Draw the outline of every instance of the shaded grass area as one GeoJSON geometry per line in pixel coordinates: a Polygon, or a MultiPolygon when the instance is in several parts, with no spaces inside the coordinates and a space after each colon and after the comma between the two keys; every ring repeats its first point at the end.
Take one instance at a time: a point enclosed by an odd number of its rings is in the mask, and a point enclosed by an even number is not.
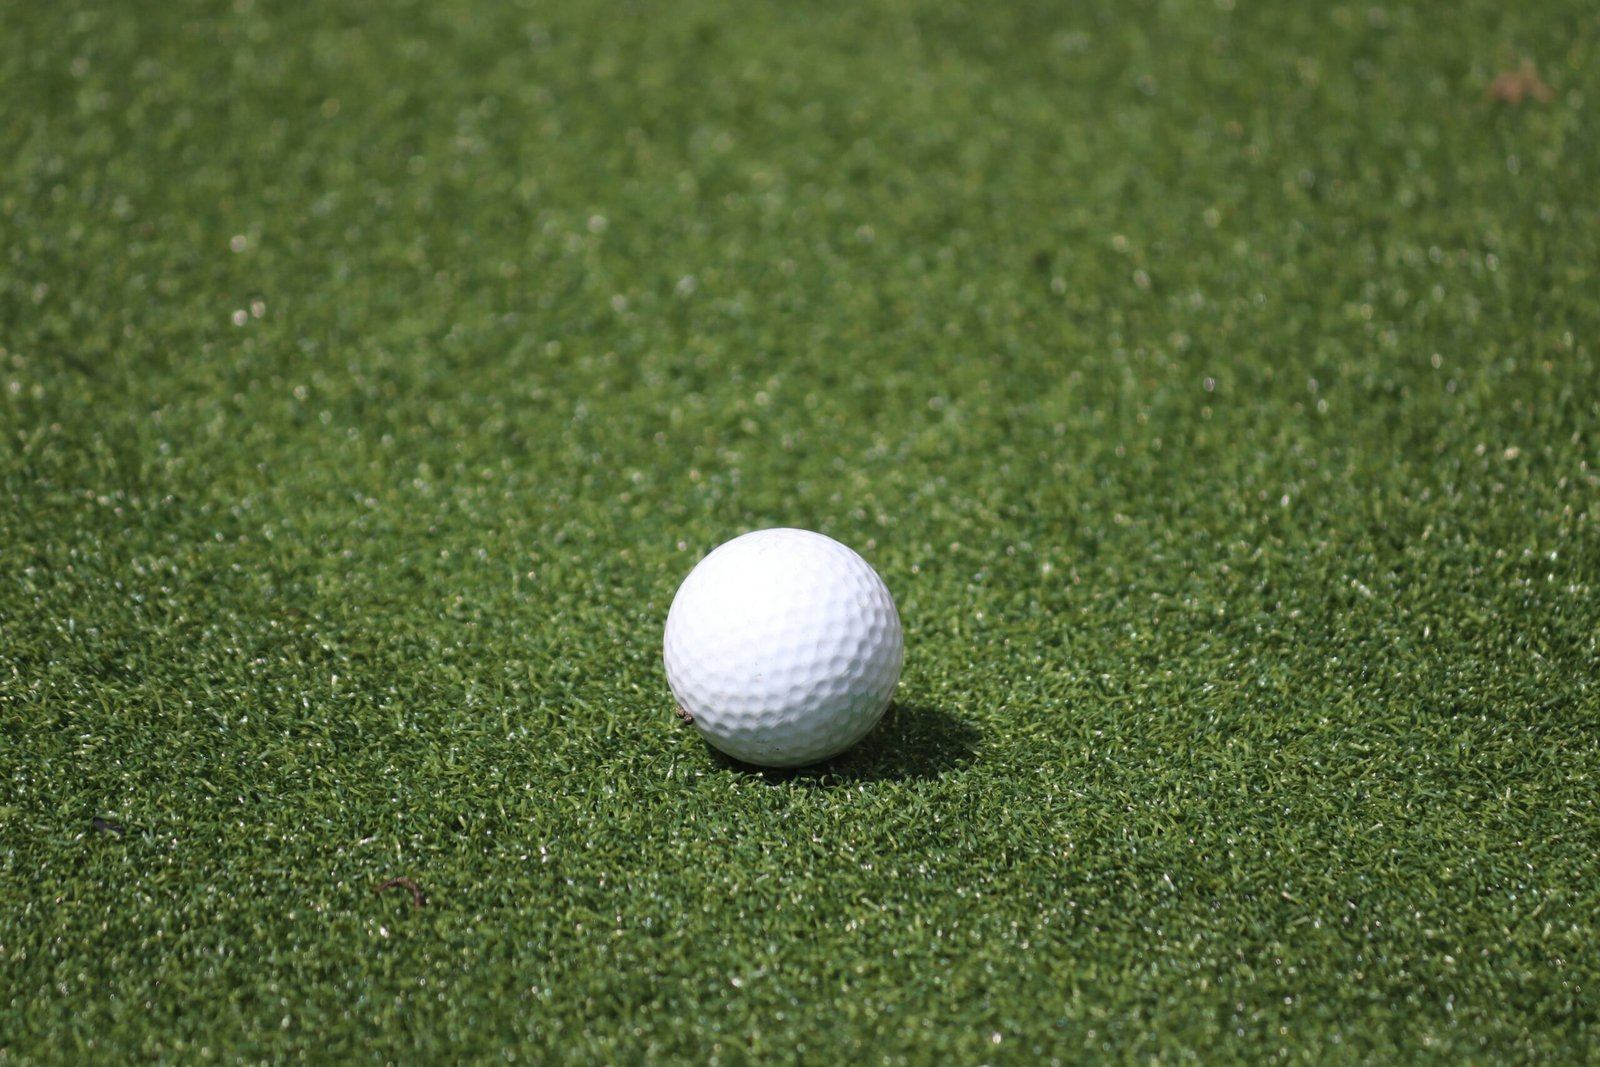
{"type": "Polygon", "coordinates": [[[0,574],[0,1051],[14,1059],[567,1058],[577,1061],[875,1061],[1583,1059],[1596,1036],[1600,736],[1596,417],[1600,417],[1595,15],[1585,7],[1161,4],[608,5],[336,4],[287,10],[242,3],[0,6],[0,115],[0,574]],[[782,523],[822,529],[861,550],[897,594],[909,651],[897,707],[858,751],[801,774],[767,774],[721,761],[675,721],[658,658],[673,589],[704,550],[745,529],[782,523]],[[1494,102],[1488,85],[1533,58],[1551,99],[1494,102]]]}

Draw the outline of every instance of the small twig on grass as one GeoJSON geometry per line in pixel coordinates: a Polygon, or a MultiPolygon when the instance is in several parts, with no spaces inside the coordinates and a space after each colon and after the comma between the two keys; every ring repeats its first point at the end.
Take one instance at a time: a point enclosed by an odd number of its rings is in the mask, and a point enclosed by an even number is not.
{"type": "Polygon", "coordinates": [[[411,894],[414,908],[420,909],[426,905],[426,896],[415,881],[406,877],[395,877],[387,880],[374,887],[372,891],[376,895],[394,887],[405,887],[411,894]]]}
{"type": "Polygon", "coordinates": [[[693,714],[679,704],[675,709],[675,713],[678,719],[686,724],[691,724],[695,721],[693,714]]]}

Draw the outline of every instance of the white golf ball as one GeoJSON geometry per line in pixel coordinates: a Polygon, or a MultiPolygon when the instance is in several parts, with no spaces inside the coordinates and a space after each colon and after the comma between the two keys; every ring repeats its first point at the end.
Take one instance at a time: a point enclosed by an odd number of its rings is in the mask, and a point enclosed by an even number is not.
{"type": "Polygon", "coordinates": [[[847,546],[818,533],[777,527],[748,533],[723,544],[702,559],[681,585],[672,603],[665,628],[664,658],[669,684],[680,708],[710,744],[738,760],[764,766],[800,766],[824,760],[855,744],[875,726],[887,708],[899,677],[903,656],[903,629],[889,589],[869,564],[847,546]]]}

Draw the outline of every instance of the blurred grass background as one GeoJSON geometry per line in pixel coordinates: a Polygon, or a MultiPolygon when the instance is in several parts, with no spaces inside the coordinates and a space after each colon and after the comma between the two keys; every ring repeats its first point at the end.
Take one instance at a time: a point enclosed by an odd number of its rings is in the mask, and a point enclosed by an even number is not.
{"type": "Polygon", "coordinates": [[[1597,16],[1590,5],[1164,2],[795,4],[361,3],[0,4],[0,1059],[831,1062],[1581,1060],[1594,1055],[1600,864],[1596,420],[1600,415],[1597,16]],[[860,750],[802,775],[761,774],[720,761],[673,718],[658,653],[671,592],[704,550],[750,527],[816,527],[861,550],[896,591],[909,642],[899,705],[860,750]],[[1496,76],[1536,66],[1519,100],[1496,76]]]}

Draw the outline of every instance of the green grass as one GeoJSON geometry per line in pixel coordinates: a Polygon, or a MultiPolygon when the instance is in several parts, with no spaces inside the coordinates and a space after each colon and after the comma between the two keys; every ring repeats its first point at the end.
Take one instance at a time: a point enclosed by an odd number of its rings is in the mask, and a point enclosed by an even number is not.
{"type": "Polygon", "coordinates": [[[567,1059],[577,1062],[1592,1061],[1600,1032],[1600,446],[1600,22],[1587,2],[1299,6],[1226,0],[816,3],[0,3],[0,921],[0,1062],[567,1059]],[[770,775],[723,762],[673,716],[658,649],[669,598],[702,552],[743,530],[777,523],[822,529],[866,554],[897,594],[909,647],[898,705],[864,746],[817,771],[770,775]],[[1485,88],[1527,57],[1554,98],[1497,104],[1485,88]],[[414,878],[427,906],[374,886],[414,878]]]}

